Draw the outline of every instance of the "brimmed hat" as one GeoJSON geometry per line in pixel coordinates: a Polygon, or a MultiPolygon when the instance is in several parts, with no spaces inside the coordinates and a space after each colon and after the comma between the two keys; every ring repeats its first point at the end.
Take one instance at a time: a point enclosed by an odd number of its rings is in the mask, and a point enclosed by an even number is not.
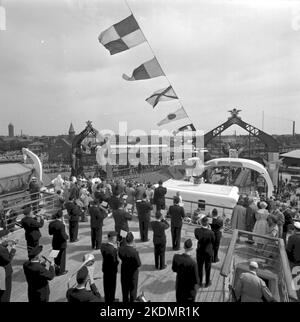
{"type": "Polygon", "coordinates": [[[108,231],[108,238],[116,237],[117,235],[118,234],[114,231],[110,231],[109,233],[108,231]]]}
{"type": "Polygon", "coordinates": [[[39,254],[42,252],[43,248],[43,246],[41,245],[39,245],[35,247],[30,250],[29,249],[28,255],[29,259],[33,259],[34,258],[39,254]]]}
{"type": "Polygon", "coordinates": [[[252,261],[249,263],[249,267],[255,268],[258,269],[258,263],[254,261],[252,261]]]}

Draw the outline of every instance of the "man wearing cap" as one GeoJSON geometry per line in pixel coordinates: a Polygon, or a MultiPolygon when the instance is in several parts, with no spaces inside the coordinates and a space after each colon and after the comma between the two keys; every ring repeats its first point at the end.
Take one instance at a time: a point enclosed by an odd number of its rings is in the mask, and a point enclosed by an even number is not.
{"type": "Polygon", "coordinates": [[[75,288],[71,288],[67,291],[66,295],[68,302],[74,303],[85,302],[103,302],[102,298],[95,284],[93,276],[93,267],[84,265],[79,270],[76,275],[77,285],[75,288]],[[89,281],[90,286],[90,290],[86,290],[86,286],[89,281]]]}
{"type": "Polygon", "coordinates": [[[133,243],[134,237],[132,233],[128,232],[126,239],[126,244],[125,244],[119,248],[119,256],[122,262],[121,269],[121,281],[123,301],[126,303],[135,301],[137,297],[137,292],[139,269],[141,263],[138,251],[134,248],[133,243]]]}
{"type": "Polygon", "coordinates": [[[39,245],[39,240],[41,236],[41,234],[39,228],[43,228],[44,222],[43,218],[39,216],[35,217],[32,212],[31,209],[31,205],[24,205],[23,208],[24,218],[22,218],[21,222],[20,222],[25,231],[25,240],[26,238],[28,252],[30,251],[29,250],[39,245]]]}
{"type": "Polygon", "coordinates": [[[292,267],[300,265],[300,222],[296,221],[295,223],[294,221],[294,230],[295,228],[294,234],[290,236],[288,240],[286,249],[288,258],[291,263],[291,265],[292,267]]]}
{"type": "Polygon", "coordinates": [[[155,260],[155,268],[158,269],[164,269],[168,266],[165,263],[166,238],[165,230],[169,228],[169,223],[164,219],[162,214],[160,213],[162,212],[156,212],[155,216],[155,220],[151,222],[151,225],[153,232],[154,256],[155,260]]]}
{"type": "Polygon", "coordinates": [[[155,187],[154,193],[153,202],[156,206],[156,211],[160,211],[161,209],[165,209],[165,196],[167,192],[167,190],[164,186],[163,188],[163,184],[162,180],[159,180],[158,184],[160,185],[156,188],[155,187]]]}
{"type": "Polygon", "coordinates": [[[146,242],[149,241],[148,236],[148,229],[151,215],[151,211],[153,208],[152,204],[148,201],[147,202],[147,198],[146,191],[143,195],[143,197],[142,201],[136,203],[137,213],[138,211],[139,227],[141,239],[142,242],[146,242]]]}
{"type": "Polygon", "coordinates": [[[272,294],[268,288],[265,283],[261,278],[257,276],[258,265],[257,262],[252,261],[249,265],[249,272],[241,273],[237,282],[235,289],[235,295],[237,300],[243,302],[263,302],[263,297],[267,302],[274,301],[272,294]]]}
{"type": "Polygon", "coordinates": [[[179,200],[178,196],[174,196],[173,201],[173,205],[169,207],[168,214],[171,219],[171,228],[172,244],[173,250],[179,250],[180,248],[181,233],[182,225],[182,221],[185,216],[185,212],[183,207],[179,206],[180,198],[179,200]]]}
{"type": "Polygon", "coordinates": [[[117,232],[112,231],[108,233],[108,242],[101,244],[101,252],[103,259],[102,265],[103,279],[103,285],[105,301],[107,303],[113,303],[115,300],[116,284],[118,268],[119,260],[118,261],[117,240],[117,232]]]}
{"type": "Polygon", "coordinates": [[[57,256],[54,260],[54,261],[56,265],[56,275],[63,275],[67,273],[66,269],[66,252],[68,236],[65,230],[65,226],[63,222],[63,214],[62,210],[59,210],[56,214],[54,219],[49,225],[48,229],[49,235],[53,236],[52,242],[52,246],[53,250],[58,250],[59,252],[57,256]]]}
{"type": "Polygon", "coordinates": [[[48,269],[46,268],[46,264],[43,263],[42,264],[40,254],[44,248],[40,245],[41,246],[37,246],[30,250],[29,255],[29,260],[23,264],[23,268],[26,279],[28,286],[28,301],[37,303],[40,302],[48,302],[49,300],[50,291],[48,281],[53,279],[55,275],[54,264],[54,260],[52,259],[48,269]]]}
{"type": "Polygon", "coordinates": [[[173,258],[172,267],[173,272],[177,273],[176,280],[176,301],[180,303],[195,302],[195,300],[198,284],[198,272],[197,265],[196,261],[192,258],[191,253],[193,248],[193,244],[191,239],[187,239],[184,244],[185,253],[181,254],[175,254],[173,258]]]}
{"type": "Polygon", "coordinates": [[[198,241],[197,250],[197,259],[199,278],[199,285],[202,286],[203,272],[203,267],[205,264],[205,270],[206,280],[205,287],[209,287],[211,285],[210,276],[211,269],[211,265],[213,258],[214,252],[215,236],[213,231],[209,229],[209,221],[207,216],[204,216],[201,220],[201,228],[196,228],[194,232],[195,236],[198,241]]]}
{"type": "Polygon", "coordinates": [[[9,245],[7,241],[2,241],[2,237],[3,237],[9,232],[5,230],[1,230],[0,233],[0,303],[9,302],[10,302],[11,291],[12,283],[12,277],[13,271],[12,267],[11,262],[16,252],[15,245],[14,243],[9,245]]]}

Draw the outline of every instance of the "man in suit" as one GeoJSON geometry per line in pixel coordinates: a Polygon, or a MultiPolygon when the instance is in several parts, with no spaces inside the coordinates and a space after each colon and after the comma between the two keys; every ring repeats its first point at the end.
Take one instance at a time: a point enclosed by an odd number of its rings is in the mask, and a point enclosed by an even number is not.
{"type": "Polygon", "coordinates": [[[215,237],[214,232],[210,230],[207,215],[201,219],[201,223],[202,227],[200,228],[196,228],[194,232],[195,237],[198,241],[197,250],[197,259],[199,278],[199,285],[202,286],[203,272],[203,267],[205,264],[205,270],[206,280],[205,287],[209,287],[211,285],[210,276],[211,269],[211,265],[213,258],[213,253],[214,255],[213,249],[215,241],[215,237]]]}
{"type": "Polygon", "coordinates": [[[143,200],[139,202],[137,202],[136,207],[137,205],[137,210],[139,222],[139,226],[141,239],[142,242],[146,242],[149,240],[148,237],[148,229],[151,215],[151,211],[153,207],[149,201],[147,201],[147,196],[145,192],[143,195],[143,200]]]}
{"type": "Polygon", "coordinates": [[[181,233],[182,225],[182,220],[185,216],[185,212],[183,207],[179,206],[180,199],[179,201],[179,199],[176,195],[173,199],[173,205],[169,207],[168,214],[171,219],[171,228],[172,244],[173,250],[179,250],[180,248],[181,233]]]}
{"type": "Polygon", "coordinates": [[[242,302],[263,302],[263,297],[267,302],[274,301],[272,294],[268,288],[263,280],[257,276],[257,272],[258,266],[257,262],[250,262],[249,267],[249,272],[242,273],[239,278],[235,289],[235,293],[236,299],[242,302]]]}
{"type": "Polygon", "coordinates": [[[126,239],[126,244],[125,244],[119,248],[119,256],[122,262],[121,269],[121,281],[123,301],[124,303],[133,302],[136,300],[137,296],[138,278],[139,272],[139,268],[141,265],[141,263],[138,251],[134,248],[133,243],[134,238],[132,233],[128,232],[126,239]]]}
{"type": "Polygon", "coordinates": [[[59,210],[55,215],[55,219],[49,224],[48,229],[49,235],[53,236],[52,242],[52,246],[53,250],[58,250],[59,252],[57,256],[54,260],[56,267],[55,266],[55,271],[57,276],[64,275],[69,271],[66,271],[66,252],[68,236],[65,230],[65,226],[63,222],[63,214],[62,210],[59,210]]]}
{"type": "Polygon", "coordinates": [[[196,296],[198,284],[198,274],[197,265],[196,261],[192,258],[191,254],[193,245],[191,239],[187,239],[184,244],[185,253],[181,254],[175,254],[173,258],[172,267],[173,272],[177,273],[176,280],[176,301],[181,303],[194,302],[196,296]]]}
{"type": "Polygon", "coordinates": [[[221,216],[218,216],[218,212],[216,208],[215,207],[212,211],[212,218],[211,229],[213,232],[215,236],[215,241],[213,247],[214,252],[213,257],[213,262],[215,263],[219,262],[218,253],[219,248],[221,239],[222,237],[223,219],[222,220],[221,216]]]}
{"type": "MultiPolygon", "coordinates": [[[[246,214],[246,230],[250,232],[252,232],[256,221],[256,217],[255,216],[258,209],[258,208],[255,203],[253,197],[248,197],[247,201],[246,214]]],[[[245,242],[252,244],[254,243],[253,238],[253,236],[249,236],[247,241],[245,242]]]]}
{"type": "Polygon", "coordinates": [[[295,222],[294,225],[294,230],[295,228],[294,234],[290,236],[288,240],[286,249],[287,255],[292,267],[296,266],[300,266],[300,222],[295,222]]]}
{"type": "Polygon", "coordinates": [[[108,211],[101,205],[97,199],[95,199],[89,208],[90,217],[91,237],[92,250],[93,249],[100,249],[100,248],[102,241],[102,232],[103,222],[104,218],[106,218],[108,214],[108,211]]]}
{"type": "Polygon", "coordinates": [[[43,302],[48,302],[49,300],[50,291],[48,281],[53,279],[55,275],[54,264],[53,260],[47,270],[46,265],[47,264],[41,263],[40,253],[42,252],[43,247],[40,245],[32,249],[29,253],[29,260],[23,264],[23,268],[26,279],[28,286],[28,301],[36,303],[43,302]]]}
{"type": "Polygon", "coordinates": [[[69,218],[69,233],[70,241],[71,243],[79,241],[78,240],[78,236],[79,220],[81,216],[81,211],[80,207],[73,198],[70,197],[68,202],[64,205],[67,210],[69,218]]]}
{"type": "Polygon", "coordinates": [[[163,188],[163,182],[160,180],[158,184],[160,185],[156,188],[155,187],[154,193],[153,202],[156,206],[156,211],[160,211],[161,209],[165,209],[165,196],[167,192],[167,190],[164,186],[163,188]]]}
{"type": "Polygon", "coordinates": [[[0,286],[0,303],[9,302],[10,302],[11,291],[12,283],[12,277],[13,271],[11,263],[12,260],[15,255],[16,251],[15,247],[15,243],[11,244],[9,244],[6,240],[2,241],[2,237],[6,235],[9,232],[1,229],[0,234],[0,277],[1,275],[0,281],[1,282],[0,286]],[[2,282],[4,287],[1,287],[2,282]]]}
{"type": "Polygon", "coordinates": [[[77,285],[75,288],[71,288],[67,291],[66,295],[68,302],[74,303],[85,302],[103,302],[103,300],[95,284],[93,276],[93,267],[84,265],[84,266],[80,268],[76,275],[77,285]],[[90,290],[86,290],[86,286],[89,281],[91,291],[90,290]]]}
{"type": "Polygon", "coordinates": [[[34,248],[39,245],[39,240],[41,236],[41,234],[39,228],[42,228],[44,224],[44,219],[40,216],[35,216],[32,212],[31,205],[24,205],[23,208],[24,218],[22,218],[21,222],[21,226],[24,228],[25,232],[25,237],[27,244],[28,253],[33,248],[34,248]]]}
{"type": "Polygon", "coordinates": [[[129,232],[129,228],[128,221],[132,219],[132,215],[125,211],[125,210],[122,204],[121,203],[119,207],[117,210],[113,211],[113,216],[115,223],[115,231],[117,232],[118,236],[118,240],[119,242],[123,239],[122,238],[120,234],[121,230],[128,232],[129,232]]]}
{"type": "Polygon", "coordinates": [[[118,261],[117,240],[117,233],[113,231],[108,233],[108,242],[101,245],[101,252],[103,259],[102,265],[103,279],[103,285],[105,300],[106,303],[113,303],[115,300],[116,285],[118,268],[119,260],[118,261]]]}
{"type": "Polygon", "coordinates": [[[165,230],[169,228],[169,224],[168,223],[163,217],[161,213],[162,212],[156,212],[155,219],[155,220],[151,222],[151,225],[153,232],[154,256],[155,260],[155,268],[158,269],[164,269],[168,266],[165,263],[166,238],[165,230]]]}

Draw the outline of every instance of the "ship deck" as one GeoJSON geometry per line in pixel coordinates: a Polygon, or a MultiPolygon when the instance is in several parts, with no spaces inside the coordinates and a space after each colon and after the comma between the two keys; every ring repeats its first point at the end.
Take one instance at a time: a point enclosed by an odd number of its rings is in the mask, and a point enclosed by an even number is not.
{"type": "MultiPolygon", "coordinates": [[[[167,233],[166,265],[168,265],[166,269],[162,270],[155,270],[154,265],[154,258],[152,238],[152,230],[149,231],[150,242],[142,243],[136,238],[136,246],[141,258],[142,266],[140,267],[138,293],[139,294],[143,291],[146,298],[153,302],[175,302],[175,281],[176,275],[171,269],[173,254],[182,252],[182,250],[176,252],[171,249],[171,233],[169,228],[167,233]]],[[[93,253],[96,259],[94,276],[100,278],[96,280],[96,284],[102,296],[103,295],[102,266],[102,257],[99,251],[91,251],[90,240],[90,228],[88,222],[84,223],[80,222],[79,235],[79,242],[68,244],[67,253],[67,266],[68,274],[59,277],[55,277],[50,283],[50,302],[66,302],[66,298],[67,284],[70,277],[78,268],[82,262],[83,255],[87,253],[93,253]]],[[[19,243],[17,247],[17,251],[13,261],[13,281],[11,298],[11,302],[27,302],[27,285],[23,270],[22,265],[27,259],[27,254],[26,243],[24,239],[24,231],[21,229],[14,232],[11,237],[19,238],[19,243]]],[[[211,277],[212,285],[208,288],[202,288],[198,290],[196,302],[221,302],[222,298],[223,278],[220,274],[221,267],[231,236],[224,232],[219,251],[220,262],[212,265],[211,277]]],[[[42,234],[41,243],[44,247],[43,251],[43,255],[47,256],[51,249],[51,239],[47,233],[49,222],[45,222],[44,226],[41,230],[42,234]]],[[[182,231],[182,240],[188,238],[192,238],[194,245],[193,255],[195,259],[196,241],[194,237],[194,226],[190,225],[184,225],[182,231]]],[[[107,232],[114,229],[114,222],[113,218],[106,218],[103,227],[103,241],[105,241],[107,232]]],[[[120,264],[117,279],[117,284],[116,297],[122,301],[122,297],[120,279],[120,264]]],[[[138,232],[138,219],[135,217],[130,223],[130,230],[134,232],[138,232]]]]}

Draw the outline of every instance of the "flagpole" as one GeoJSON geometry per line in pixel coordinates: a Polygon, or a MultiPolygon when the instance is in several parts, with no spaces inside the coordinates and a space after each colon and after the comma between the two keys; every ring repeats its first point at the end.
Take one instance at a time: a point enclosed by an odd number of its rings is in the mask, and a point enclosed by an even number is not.
{"type": "MultiPolygon", "coordinates": [[[[193,124],[192,120],[190,118],[179,97],[174,89],[174,88],[166,74],[164,72],[164,75],[167,80],[169,84],[169,86],[171,86],[174,92],[177,97],[179,103],[181,107],[184,111],[187,116],[187,117],[192,124],[193,124]]],[[[157,59],[157,58],[154,51],[149,42],[142,29],[140,27],[141,32],[145,39],[153,55],[156,59],[159,66],[160,66],[161,70],[163,70],[162,66],[161,65],[157,59]]],[[[133,16],[135,17],[133,12],[130,7],[127,1],[128,0],[124,0],[126,5],[133,16]]]]}

